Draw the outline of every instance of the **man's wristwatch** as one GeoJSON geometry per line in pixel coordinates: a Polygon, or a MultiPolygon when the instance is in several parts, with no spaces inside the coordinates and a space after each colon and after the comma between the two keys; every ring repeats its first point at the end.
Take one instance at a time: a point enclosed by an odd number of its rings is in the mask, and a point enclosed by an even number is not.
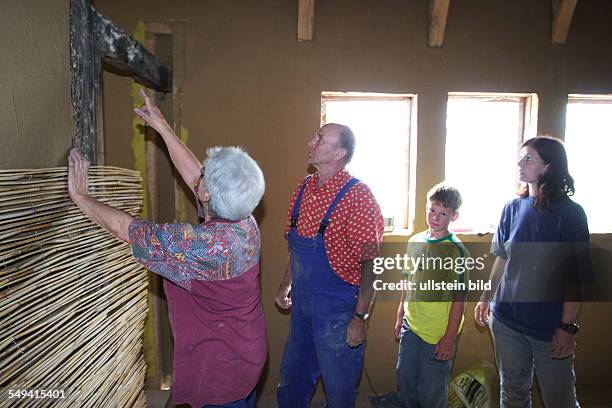
{"type": "Polygon", "coordinates": [[[573,335],[577,334],[580,328],[579,324],[573,323],[565,323],[561,321],[557,327],[573,335]]]}
{"type": "Polygon", "coordinates": [[[369,314],[366,312],[355,312],[353,316],[360,320],[365,321],[367,321],[369,317],[369,314]]]}

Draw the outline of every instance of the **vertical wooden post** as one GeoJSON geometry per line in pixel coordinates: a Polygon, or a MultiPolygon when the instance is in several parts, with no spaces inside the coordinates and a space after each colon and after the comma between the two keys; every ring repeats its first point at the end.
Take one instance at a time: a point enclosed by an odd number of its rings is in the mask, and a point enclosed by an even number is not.
{"type": "Polygon", "coordinates": [[[72,101],[75,131],[73,138],[73,145],[86,159],[95,165],[95,158],[93,153],[94,129],[95,120],[94,115],[94,72],[93,68],[95,59],[94,36],[89,15],[90,0],[70,0],[70,29],[71,69],[72,73],[71,84],[72,101]]]}
{"type": "MultiPolygon", "coordinates": [[[[161,22],[147,21],[145,25],[145,46],[159,61],[173,70],[172,93],[156,96],[156,103],[173,128],[176,134],[180,136],[181,126],[180,98],[184,67],[184,21],[161,22]]],[[[172,163],[168,152],[159,135],[150,128],[146,136],[147,182],[151,189],[148,196],[153,218],[160,222],[178,222],[178,210],[182,197],[182,182],[172,163]]],[[[155,366],[147,372],[147,384],[165,389],[170,386],[172,378],[172,354],[171,333],[167,309],[167,304],[162,287],[162,278],[152,274],[150,281],[150,311],[148,316],[154,337],[151,343],[152,349],[148,354],[150,364],[155,366]]]]}
{"type": "MultiPolygon", "coordinates": [[[[104,121],[103,109],[104,105],[103,90],[103,76],[102,59],[98,57],[93,59],[93,75],[94,85],[93,90],[94,94],[93,103],[93,110],[92,115],[95,126],[93,130],[93,143],[94,152],[92,153],[93,163],[101,166],[105,165],[105,154],[104,121]]],[[[94,44],[96,55],[100,55],[99,45],[94,44]]]]}

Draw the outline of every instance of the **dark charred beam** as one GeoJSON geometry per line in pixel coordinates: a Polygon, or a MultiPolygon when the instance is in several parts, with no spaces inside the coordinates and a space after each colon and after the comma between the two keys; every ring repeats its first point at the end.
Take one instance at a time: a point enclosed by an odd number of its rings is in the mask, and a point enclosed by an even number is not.
{"type": "Polygon", "coordinates": [[[97,58],[94,58],[93,74],[94,82],[94,110],[95,130],[93,144],[94,142],[94,162],[98,165],[105,165],[104,127],[104,103],[103,68],[102,59],[98,57],[100,56],[99,43],[95,42],[95,49],[97,58]]]}
{"type": "Polygon", "coordinates": [[[102,57],[106,63],[122,71],[128,71],[135,80],[145,86],[160,92],[172,92],[172,71],[164,65],[160,64],[154,55],[121,28],[96,10],[91,5],[92,21],[95,30],[97,43],[102,57]]]}
{"type": "Polygon", "coordinates": [[[102,60],[112,67],[133,78],[144,86],[162,92],[172,92],[172,71],[161,63],[143,46],[114,23],[99,12],[90,4],[90,0],[70,0],[70,11],[71,89],[75,132],[72,145],[79,151],[93,164],[102,164],[104,155],[102,91],[102,60]]]}
{"type": "Polygon", "coordinates": [[[94,62],[96,58],[92,31],[90,27],[89,10],[89,0],[70,0],[70,56],[72,77],[71,82],[71,91],[75,132],[73,138],[73,146],[87,158],[90,162],[94,163],[94,156],[93,152],[95,121],[94,108],[94,62]]]}

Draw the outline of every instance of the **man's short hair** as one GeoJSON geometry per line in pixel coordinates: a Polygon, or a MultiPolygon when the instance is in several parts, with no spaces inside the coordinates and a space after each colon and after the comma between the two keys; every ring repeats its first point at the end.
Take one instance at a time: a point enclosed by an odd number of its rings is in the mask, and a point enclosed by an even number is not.
{"type": "Polygon", "coordinates": [[[353,157],[355,146],[355,137],[353,132],[348,126],[340,124],[336,124],[339,128],[339,132],[338,147],[342,148],[346,151],[346,155],[344,158],[344,162],[349,163],[353,157]]]}
{"type": "Polygon", "coordinates": [[[265,189],[265,183],[262,171],[258,165],[248,154],[238,147],[212,147],[207,150],[207,157],[203,164],[203,175],[210,198],[209,207],[218,217],[234,221],[243,219],[249,216],[258,204],[262,197],[265,189]]]}
{"type": "Polygon", "coordinates": [[[460,193],[458,189],[445,183],[439,183],[429,190],[427,197],[428,201],[433,202],[437,202],[447,208],[450,208],[454,211],[458,211],[462,204],[462,198],[460,193]]]}

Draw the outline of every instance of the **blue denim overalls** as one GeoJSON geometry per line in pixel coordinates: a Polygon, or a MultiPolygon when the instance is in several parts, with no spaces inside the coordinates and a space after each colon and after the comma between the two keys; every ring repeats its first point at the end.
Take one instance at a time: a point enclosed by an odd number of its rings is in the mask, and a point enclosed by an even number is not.
{"type": "Polygon", "coordinates": [[[335,274],[329,262],[324,245],[324,233],[335,207],[350,188],[360,181],[352,177],[337,194],[324,216],[318,232],[314,238],[307,238],[298,235],[296,226],[303,193],[309,179],[304,182],[300,189],[291,213],[291,225],[288,239],[291,255],[292,286],[291,291],[292,304],[290,330],[281,365],[277,394],[278,408],[297,408],[308,407],[319,376],[321,375],[325,390],[328,408],[350,408],[355,406],[356,388],[363,364],[364,344],[352,349],[346,342],[347,328],[355,310],[359,287],[348,284],[335,274]]]}

